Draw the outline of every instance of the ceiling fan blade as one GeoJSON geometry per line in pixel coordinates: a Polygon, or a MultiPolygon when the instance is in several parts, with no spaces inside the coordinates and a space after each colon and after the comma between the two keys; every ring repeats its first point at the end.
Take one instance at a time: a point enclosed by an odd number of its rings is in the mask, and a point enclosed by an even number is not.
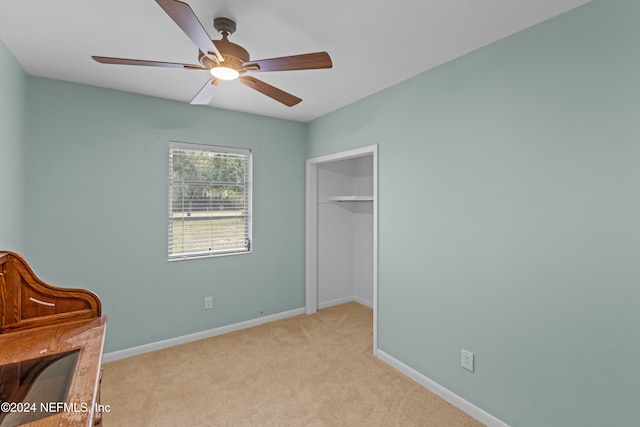
{"type": "Polygon", "coordinates": [[[275,58],[244,62],[242,66],[251,71],[257,71],[261,72],[270,71],[278,71],[301,70],[332,68],[332,60],[327,52],[318,52],[313,53],[275,58]],[[257,70],[255,68],[257,64],[257,70]]]}
{"type": "Polygon", "coordinates": [[[243,76],[239,78],[242,83],[251,88],[289,107],[291,107],[302,101],[302,99],[281,90],[262,81],[250,76],[243,76]]]}
{"type": "Polygon", "coordinates": [[[213,53],[220,63],[224,61],[221,53],[220,53],[204,28],[191,8],[188,4],[177,0],[155,0],[159,5],[195,44],[203,53],[208,54],[213,53]]]}
{"type": "Polygon", "coordinates": [[[204,105],[209,104],[214,97],[216,93],[217,88],[216,86],[220,84],[220,80],[215,78],[211,78],[207,82],[194,97],[190,102],[190,104],[197,105],[204,105]]]}
{"type": "Polygon", "coordinates": [[[129,59],[108,57],[96,56],[91,56],[94,60],[100,63],[107,64],[129,65],[146,66],[170,68],[190,69],[201,70],[208,70],[208,69],[199,65],[195,65],[178,63],[164,62],[144,60],[129,59]]]}

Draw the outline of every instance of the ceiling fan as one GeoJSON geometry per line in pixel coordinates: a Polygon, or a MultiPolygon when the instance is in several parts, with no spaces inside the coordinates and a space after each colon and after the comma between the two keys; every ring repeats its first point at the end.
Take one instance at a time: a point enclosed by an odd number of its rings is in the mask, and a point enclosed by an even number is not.
{"type": "Polygon", "coordinates": [[[155,0],[158,4],[195,44],[199,48],[198,57],[199,65],[97,56],[91,56],[95,61],[106,64],[134,65],[208,71],[213,75],[189,103],[198,105],[209,104],[215,95],[217,86],[224,80],[239,79],[241,83],[287,106],[291,107],[302,101],[300,98],[268,84],[244,73],[249,72],[260,72],[332,68],[332,61],[327,52],[318,52],[291,56],[257,60],[251,60],[248,52],[242,47],[229,41],[227,37],[235,32],[236,24],[233,20],[221,17],[214,19],[214,27],[222,36],[222,40],[212,40],[188,4],[177,0],[155,0]]]}

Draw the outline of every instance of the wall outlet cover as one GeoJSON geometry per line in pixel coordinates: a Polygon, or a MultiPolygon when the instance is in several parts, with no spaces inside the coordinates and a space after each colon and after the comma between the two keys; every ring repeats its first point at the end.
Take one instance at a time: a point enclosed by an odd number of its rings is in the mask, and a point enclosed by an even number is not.
{"type": "Polygon", "coordinates": [[[461,352],[461,366],[466,369],[472,372],[474,371],[474,354],[471,352],[464,349],[462,349],[461,352]]]}
{"type": "Polygon", "coordinates": [[[212,309],[213,307],[213,297],[211,296],[207,296],[209,297],[205,297],[204,302],[204,308],[207,309],[212,309]]]}

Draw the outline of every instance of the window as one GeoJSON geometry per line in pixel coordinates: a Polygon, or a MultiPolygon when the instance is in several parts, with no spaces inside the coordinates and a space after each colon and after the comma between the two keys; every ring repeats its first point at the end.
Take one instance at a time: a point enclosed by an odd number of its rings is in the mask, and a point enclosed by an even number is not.
{"type": "Polygon", "coordinates": [[[169,149],[170,176],[169,181],[169,214],[168,253],[169,260],[174,260],[251,252],[251,150],[176,142],[171,142],[169,149]]]}

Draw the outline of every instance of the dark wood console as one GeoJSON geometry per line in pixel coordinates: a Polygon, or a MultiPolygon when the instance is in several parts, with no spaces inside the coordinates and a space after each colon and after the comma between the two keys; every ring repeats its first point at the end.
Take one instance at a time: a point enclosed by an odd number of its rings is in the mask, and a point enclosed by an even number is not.
{"type": "Polygon", "coordinates": [[[40,280],[21,256],[12,252],[0,251],[0,427],[26,426],[33,427],[68,427],[101,425],[101,406],[99,400],[99,388],[101,376],[101,364],[107,318],[101,314],[101,300],[90,291],[55,287],[40,280]]]}

